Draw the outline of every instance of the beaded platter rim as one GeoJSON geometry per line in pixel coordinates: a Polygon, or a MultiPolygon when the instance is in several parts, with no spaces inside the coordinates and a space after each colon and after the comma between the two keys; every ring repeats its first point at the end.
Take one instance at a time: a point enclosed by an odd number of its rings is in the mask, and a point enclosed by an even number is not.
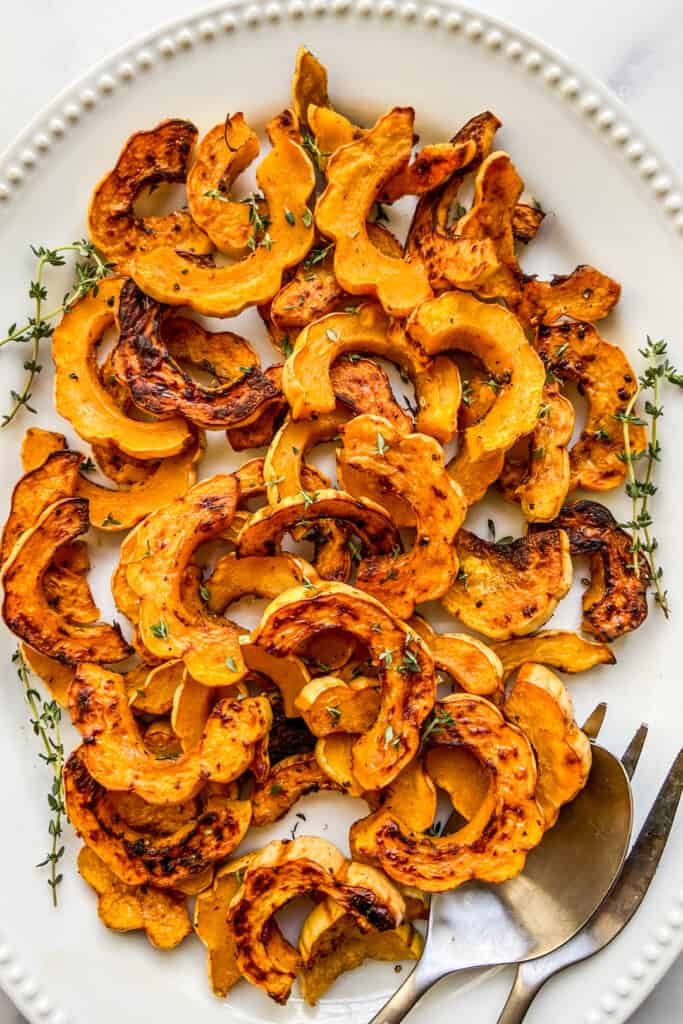
{"type": "MultiPolygon", "coordinates": [[[[534,79],[582,118],[597,126],[596,136],[612,147],[635,177],[639,177],[677,237],[683,238],[683,182],[636,125],[630,112],[609,88],[549,46],[500,19],[451,0],[291,0],[225,0],[190,15],[175,18],[142,35],[94,65],[39,111],[0,156],[0,215],[27,194],[53,149],[67,142],[69,136],[87,124],[99,102],[139,78],[144,82],[158,63],[162,71],[172,68],[174,59],[222,36],[235,36],[239,29],[276,28],[281,21],[343,16],[401,22],[453,33],[526,69],[534,79]]],[[[585,1024],[622,1023],[638,1007],[683,948],[683,892],[681,888],[660,925],[645,937],[639,954],[619,976],[605,980],[599,1002],[584,1015],[585,1024]]],[[[0,930],[0,985],[32,1024],[69,1024],[70,1016],[53,1002],[45,987],[16,956],[2,926],[0,930]]]]}

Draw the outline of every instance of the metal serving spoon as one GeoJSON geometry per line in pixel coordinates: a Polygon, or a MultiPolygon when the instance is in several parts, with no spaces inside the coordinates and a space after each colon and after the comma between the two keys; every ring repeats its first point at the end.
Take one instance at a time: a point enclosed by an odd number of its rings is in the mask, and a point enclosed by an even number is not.
{"type": "MultiPolygon", "coordinates": [[[[407,979],[369,1024],[397,1024],[432,986],[450,974],[470,969],[518,963],[546,955],[564,944],[584,926],[606,895],[622,868],[632,830],[633,806],[629,779],[636,764],[648,729],[641,725],[623,757],[628,769],[613,755],[593,742],[593,764],[587,785],[573,802],[564,807],[556,825],[546,834],[541,845],[528,856],[523,874],[496,886],[471,881],[454,892],[432,896],[423,955],[407,979]]],[[[583,727],[590,739],[597,737],[607,707],[602,703],[594,711],[583,727]]]]}

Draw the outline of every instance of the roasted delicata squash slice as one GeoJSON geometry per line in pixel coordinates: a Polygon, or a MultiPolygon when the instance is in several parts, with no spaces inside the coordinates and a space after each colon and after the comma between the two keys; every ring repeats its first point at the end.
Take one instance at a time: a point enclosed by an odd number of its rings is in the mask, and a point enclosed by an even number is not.
{"type": "Polygon", "coordinates": [[[159,459],[178,454],[191,443],[192,435],[187,422],[177,417],[160,422],[146,422],[132,419],[121,410],[102,384],[96,359],[97,346],[107,329],[115,324],[123,279],[111,278],[100,282],[96,294],[92,292],[77,303],[65,314],[53,334],[51,350],[55,366],[55,403],[58,412],[71,423],[75,431],[82,439],[91,443],[113,442],[119,450],[132,457],[142,459],[159,459]]]}
{"type": "Polygon", "coordinates": [[[44,464],[48,457],[54,453],[66,450],[67,444],[65,437],[59,433],[36,427],[32,427],[27,429],[22,440],[21,451],[21,458],[24,474],[28,474],[44,464]]]}
{"type": "Polygon", "coordinates": [[[263,826],[273,823],[285,815],[299,799],[309,794],[325,790],[344,792],[343,787],[330,778],[320,767],[313,753],[307,752],[292,755],[281,760],[273,767],[267,777],[255,787],[250,797],[253,811],[252,822],[253,826],[263,826]]]}
{"type": "Polygon", "coordinates": [[[503,665],[494,650],[476,638],[466,634],[447,634],[437,633],[425,619],[415,615],[408,624],[424,641],[432,654],[437,670],[445,673],[452,678],[455,684],[466,692],[489,697],[495,701],[503,692],[503,665]]]}
{"type": "Polygon", "coordinates": [[[502,488],[505,496],[519,502],[525,519],[530,522],[548,522],[556,518],[563,505],[570,487],[570,459],[568,449],[574,428],[575,412],[571,402],[559,393],[556,382],[544,387],[543,402],[539,411],[537,424],[529,438],[528,453],[525,461],[512,465],[512,469],[519,472],[519,479],[514,480],[510,488],[502,488]]]}
{"type": "MultiPolygon", "coordinates": [[[[590,555],[591,581],[583,596],[583,629],[604,642],[609,642],[638,627],[648,615],[647,594],[650,578],[649,566],[641,551],[634,555],[632,537],[626,530],[620,527],[611,512],[604,506],[596,502],[585,500],[565,506],[550,527],[559,528],[567,533],[572,555],[590,555]],[[637,556],[638,573],[634,571],[634,560],[637,556]]],[[[538,536],[544,536],[543,528],[538,524],[534,528],[538,536]]]]}
{"type": "Polygon", "coordinates": [[[476,155],[476,144],[472,139],[461,143],[454,141],[424,146],[416,155],[411,162],[388,181],[380,193],[379,201],[383,203],[392,203],[406,195],[422,195],[440,187],[454,174],[470,164],[476,155]]]}
{"type": "Polygon", "coordinates": [[[338,456],[341,465],[376,479],[380,489],[405,502],[413,510],[416,526],[416,539],[412,550],[405,555],[369,557],[361,560],[356,579],[356,586],[378,598],[399,618],[406,619],[413,613],[415,604],[441,597],[448,589],[459,571],[454,541],[466,514],[466,506],[460,491],[445,469],[442,448],[434,439],[422,434],[401,434],[387,421],[378,416],[361,415],[342,427],[343,447],[338,456]]]}
{"type": "Polygon", "coordinates": [[[134,133],[125,144],[115,166],[98,184],[91,198],[88,216],[89,234],[94,244],[115,267],[119,273],[128,273],[136,252],[149,252],[157,247],[169,245],[197,255],[209,253],[212,248],[211,241],[195,222],[189,212],[181,210],[162,216],[137,217],[134,211],[134,202],[143,189],[165,183],[184,182],[198,133],[196,127],[188,121],[172,119],[160,123],[155,129],[134,133]]]}
{"type": "Polygon", "coordinates": [[[369,239],[366,224],[370,210],[385,183],[408,163],[413,139],[414,111],[410,108],[394,108],[385,115],[360,139],[337,150],[326,165],[327,185],[316,206],[316,224],[321,233],[335,242],[334,263],[335,276],[345,290],[354,295],[371,295],[377,298],[388,314],[403,317],[431,295],[431,291],[425,270],[419,263],[396,259],[380,253],[369,239]]]}
{"type": "Polygon", "coordinates": [[[336,401],[330,370],[335,360],[345,353],[371,353],[395,362],[407,372],[415,386],[418,409],[415,428],[445,443],[453,436],[457,425],[457,413],[461,395],[459,374],[453,361],[445,357],[430,359],[422,349],[407,338],[400,325],[391,322],[377,305],[363,304],[353,312],[331,314],[311,324],[300,333],[294,349],[283,369],[282,386],[294,419],[308,419],[320,414],[334,412],[336,401]]]}
{"type": "Polygon", "coordinates": [[[128,702],[124,677],[91,664],[81,663],[70,690],[69,703],[72,719],[83,738],[82,759],[90,775],[106,789],[133,792],[151,804],[179,803],[195,795],[206,781],[229,782],[243,774],[251,764],[257,742],[266,735],[272,720],[270,704],[263,696],[241,700],[226,698],[219,701],[212,710],[199,744],[194,750],[172,759],[158,761],[145,747],[128,702]]]}
{"type": "Polygon", "coordinates": [[[472,458],[476,459],[510,447],[519,438],[531,432],[536,425],[545,378],[545,368],[529,343],[520,324],[512,314],[498,305],[483,303],[463,292],[448,292],[419,306],[408,322],[408,332],[428,354],[433,355],[451,349],[458,349],[477,356],[501,386],[491,410],[483,419],[466,430],[465,442],[472,458]]]}
{"type": "Polygon", "coordinates": [[[246,855],[221,867],[216,873],[211,888],[199,894],[195,903],[194,920],[195,932],[207,949],[207,971],[212,990],[217,997],[224,998],[232,987],[242,978],[236,963],[235,943],[232,934],[226,927],[226,917],[230,903],[240,888],[244,869],[250,858],[246,855]]]}
{"type": "Polygon", "coordinates": [[[498,544],[486,541],[464,529],[459,532],[456,545],[460,566],[459,577],[441,601],[446,610],[458,618],[468,627],[493,640],[505,640],[513,636],[523,636],[536,630],[550,618],[559,602],[569,591],[572,581],[572,569],[569,538],[563,529],[554,528],[518,539],[508,544],[498,544]],[[544,537],[546,543],[538,543],[544,537]]]}
{"type": "Polygon", "coordinates": [[[298,942],[303,964],[298,977],[304,999],[309,1006],[315,1006],[341,974],[358,967],[367,959],[396,962],[420,959],[423,947],[422,935],[409,923],[402,924],[398,928],[382,932],[362,932],[342,906],[328,898],[317,905],[304,921],[298,942]]]}
{"type": "Polygon", "coordinates": [[[449,835],[425,837],[406,827],[397,816],[383,808],[352,826],[350,840],[353,855],[379,864],[391,878],[425,891],[437,892],[453,889],[472,878],[497,883],[515,876],[523,869],[527,852],[540,843],[544,828],[543,814],[534,798],[537,776],[534,755],[528,740],[519,730],[505,721],[501,713],[485,698],[459,693],[438,703],[440,729],[430,732],[429,746],[464,747],[476,757],[489,774],[489,785],[485,799],[473,818],[463,829],[449,835]]]}
{"type": "Polygon", "coordinates": [[[526,662],[520,670],[503,709],[506,718],[520,728],[530,741],[537,758],[538,778],[535,796],[545,818],[546,828],[550,828],[556,823],[561,807],[575,798],[587,782],[592,762],[590,742],[575,722],[572,701],[566,689],[558,677],[544,666],[526,662]]]}
{"type": "Polygon", "coordinates": [[[348,684],[334,676],[320,676],[310,681],[298,694],[295,705],[313,735],[319,738],[337,732],[356,734],[367,732],[378,718],[380,698],[377,680],[359,676],[348,684]]]}
{"type": "MultiPolygon", "coordinates": [[[[424,767],[435,786],[447,794],[454,809],[468,822],[472,820],[484,803],[489,791],[490,781],[488,771],[471,751],[465,747],[433,746],[424,754],[424,767]]],[[[439,729],[441,724],[440,717],[435,717],[435,728],[439,729]]]]}
{"type": "Polygon", "coordinates": [[[141,666],[143,678],[131,680],[131,672],[126,675],[126,685],[130,704],[134,711],[144,714],[158,716],[171,712],[175,692],[183,681],[185,670],[183,661],[179,659],[175,661],[165,662],[153,667],[141,666]]]}
{"type": "Polygon", "coordinates": [[[619,283],[592,266],[582,264],[566,275],[554,275],[550,281],[540,281],[534,278],[524,280],[521,296],[515,307],[515,312],[525,324],[552,324],[566,316],[578,321],[587,321],[592,323],[607,317],[619,301],[621,290],[619,283]]]}
{"type": "Polygon", "coordinates": [[[264,195],[268,210],[269,226],[263,237],[252,236],[254,245],[248,256],[236,263],[222,267],[204,266],[168,247],[141,254],[132,262],[131,275],[142,290],[157,301],[176,306],[183,305],[209,316],[226,317],[236,315],[248,305],[267,303],[279,289],[284,271],[300,262],[312,246],[314,230],[308,211],[307,203],[315,184],[314,171],[303,149],[292,137],[293,115],[288,110],[269,124],[268,129],[273,148],[257,168],[257,182],[264,195]]]}
{"type": "Polygon", "coordinates": [[[187,366],[210,373],[220,384],[233,383],[243,377],[247,369],[260,366],[260,359],[250,343],[243,337],[231,331],[209,331],[198,322],[185,316],[167,316],[161,322],[161,337],[172,358],[183,367],[187,366]]]}
{"type": "Polygon", "coordinates": [[[192,678],[208,686],[230,685],[244,676],[245,669],[240,650],[238,630],[232,623],[211,616],[199,600],[189,606],[182,586],[184,575],[195,550],[199,545],[220,535],[232,521],[238,498],[238,485],[233,477],[219,474],[201,482],[180,498],[147,517],[138,527],[122,555],[128,585],[140,599],[138,622],[143,643],[152,654],[163,659],[182,658],[192,678]]]}
{"type": "Polygon", "coordinates": [[[302,46],[297,51],[295,66],[291,88],[293,109],[300,123],[304,125],[308,124],[308,110],[311,103],[324,108],[328,105],[328,77],[326,68],[307,48],[302,46]]]}
{"type": "Polygon", "coordinates": [[[268,606],[259,625],[252,634],[252,642],[276,656],[297,653],[318,629],[341,628],[354,636],[368,648],[370,658],[378,666],[381,701],[378,715],[373,727],[356,741],[353,753],[353,770],[360,784],[367,790],[385,787],[414,756],[419,746],[419,729],[432,707],[435,694],[434,663],[425,646],[410,630],[370,596],[343,584],[326,583],[314,589],[298,588],[286,592],[268,606]]]}
{"type": "Polygon", "coordinates": [[[174,692],[171,715],[171,724],[184,752],[194,749],[199,744],[214,702],[215,692],[192,679],[186,669],[182,681],[174,692]]]}
{"type": "Polygon", "coordinates": [[[29,669],[34,675],[41,679],[54,699],[62,707],[67,707],[68,701],[68,691],[75,674],[74,668],[46,655],[42,654],[25,644],[21,644],[21,654],[29,669]]]}
{"type": "Polygon", "coordinates": [[[132,828],[121,816],[110,794],[88,772],[83,755],[83,748],[79,748],[69,757],[64,770],[65,798],[69,820],[88,846],[92,848],[121,881],[129,885],[153,884],[162,888],[173,888],[205,871],[208,866],[229,855],[245,835],[251,819],[251,802],[215,797],[210,798],[196,816],[168,835],[132,828]]]}
{"type": "Polygon", "coordinates": [[[26,473],[15,486],[12,495],[9,515],[5,524],[0,545],[0,565],[6,561],[19,538],[36,524],[38,520],[48,507],[56,502],[75,496],[81,462],[81,456],[74,452],[54,451],[48,455],[46,461],[26,473]]]}
{"type": "Polygon", "coordinates": [[[2,570],[2,581],[4,588],[3,617],[9,629],[37,651],[70,665],[84,660],[106,663],[116,663],[127,657],[131,651],[118,626],[98,623],[79,623],[52,607],[43,586],[43,581],[59,548],[86,532],[89,526],[87,501],[76,498],[66,498],[47,507],[33,527],[20,536],[2,570]]]}
{"type": "Polygon", "coordinates": [[[249,239],[253,232],[253,211],[250,204],[231,199],[230,191],[237,177],[249,166],[259,153],[259,141],[240,112],[233,115],[210,130],[199,143],[194,161],[187,177],[187,196],[190,213],[196,224],[203,229],[218,250],[234,257],[240,257],[246,252],[249,239]]]}
{"type": "Polygon", "coordinates": [[[213,614],[223,614],[230,605],[246,596],[253,596],[272,599],[289,588],[301,585],[305,576],[312,585],[316,585],[319,579],[313,566],[301,558],[285,553],[273,556],[256,556],[239,558],[232,552],[217,559],[212,573],[205,583],[208,594],[208,607],[213,614]]]}
{"type": "Polygon", "coordinates": [[[614,664],[617,658],[607,644],[588,640],[571,631],[553,630],[544,630],[532,636],[517,638],[492,644],[491,648],[501,661],[505,678],[526,662],[533,662],[553,667],[570,674],[586,671],[600,664],[614,664]]]}
{"type": "Polygon", "coordinates": [[[243,976],[252,984],[262,988],[277,1002],[286,1003],[300,963],[299,953],[286,942],[279,958],[275,958],[264,941],[264,932],[277,911],[288,902],[299,895],[318,893],[333,899],[352,916],[362,930],[388,931],[401,924],[405,906],[399,891],[376,869],[348,860],[331,844],[317,837],[301,837],[290,842],[274,841],[253,857],[246,867],[242,885],[230,904],[227,921],[235,941],[237,965],[243,976]]]}
{"type": "Polygon", "coordinates": [[[151,886],[129,886],[121,882],[92,849],[85,845],[79,852],[77,863],[79,874],[98,895],[98,915],[105,926],[115,931],[124,932],[143,929],[152,945],[165,950],[175,948],[192,931],[184,896],[151,886]]]}
{"type": "Polygon", "coordinates": [[[42,590],[48,604],[54,613],[73,623],[86,625],[96,623],[100,617],[100,612],[94,600],[86,577],[90,566],[86,551],[85,565],[80,562],[80,554],[73,559],[64,555],[81,549],[77,546],[82,542],[64,545],[56,551],[52,563],[45,571],[42,577],[42,590]]]}
{"type": "MultiPolygon", "coordinates": [[[[608,490],[622,485],[628,469],[624,460],[624,431],[619,416],[624,414],[638,387],[636,375],[622,349],[604,340],[590,323],[561,323],[553,327],[542,326],[538,329],[536,346],[549,371],[559,379],[575,382],[588,402],[588,413],[585,427],[570,452],[571,489],[608,490]]],[[[628,424],[630,451],[640,453],[646,446],[646,430],[642,425],[628,424]]]]}
{"type": "Polygon", "coordinates": [[[546,215],[542,208],[537,205],[532,206],[524,203],[518,203],[512,213],[512,226],[513,234],[516,240],[526,245],[534,239],[546,215]]]}
{"type": "Polygon", "coordinates": [[[210,429],[222,429],[246,424],[261,414],[265,404],[278,397],[280,389],[256,366],[249,367],[241,378],[233,383],[213,388],[203,388],[171,358],[161,336],[161,307],[142,293],[133,281],[127,281],[121,292],[119,306],[120,338],[114,354],[113,366],[119,381],[125,385],[135,404],[144,411],[162,418],[181,415],[198,426],[210,429]]]}

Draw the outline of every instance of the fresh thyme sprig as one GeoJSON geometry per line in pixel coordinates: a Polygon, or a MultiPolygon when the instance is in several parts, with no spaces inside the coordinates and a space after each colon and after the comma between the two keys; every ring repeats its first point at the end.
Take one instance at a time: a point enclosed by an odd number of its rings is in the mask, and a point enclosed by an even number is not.
{"type": "Polygon", "coordinates": [[[34,312],[21,327],[15,323],[8,328],[6,336],[0,339],[0,348],[12,342],[31,343],[31,356],[23,362],[26,375],[21,392],[10,390],[12,405],[9,412],[2,416],[2,427],[8,426],[23,406],[31,413],[37,412],[30,404],[35,376],[43,369],[38,362],[40,342],[52,335],[54,319],[71,309],[74,304],[92,291],[96,293],[98,284],[111,268],[88,240],[82,240],[51,249],[43,246],[30,246],[31,250],[37,260],[35,278],[29,285],[28,296],[34,303],[34,312]],[[76,253],[84,262],[75,263],[75,280],[71,288],[64,296],[61,303],[48,312],[43,312],[43,306],[49,296],[43,280],[45,267],[60,267],[66,265],[66,253],[76,253]]]}
{"type": "Polygon", "coordinates": [[[652,535],[653,519],[649,509],[649,500],[658,490],[653,481],[655,464],[661,461],[661,446],[658,436],[658,420],[664,414],[661,402],[661,384],[666,381],[683,388],[683,376],[670,363],[667,357],[667,343],[662,340],[655,342],[647,335],[646,348],[638,350],[647,363],[645,371],[638,379],[638,388],[623,412],[615,417],[623,424],[624,452],[620,457],[627,467],[627,480],[625,489],[632,502],[632,519],[622,525],[632,532],[633,571],[638,578],[641,570],[640,555],[644,556],[654,588],[654,600],[668,619],[670,611],[667,592],[663,586],[663,571],[655,556],[658,545],[657,538],[652,535]],[[647,426],[647,447],[639,452],[631,449],[630,425],[647,426]],[[649,422],[634,413],[636,403],[643,393],[652,392],[652,401],[646,400],[644,406],[649,422]],[[644,475],[637,477],[635,463],[645,459],[644,475]]]}
{"type": "Polygon", "coordinates": [[[32,686],[29,670],[21,651],[17,649],[11,659],[17,667],[17,673],[24,688],[25,696],[32,715],[30,721],[34,733],[41,741],[44,751],[39,753],[39,757],[52,769],[52,781],[47,797],[51,815],[48,828],[50,839],[50,846],[46,857],[36,866],[41,867],[49,867],[50,875],[48,881],[52,894],[52,906],[57,906],[57,888],[63,877],[58,871],[58,864],[64,853],[64,846],[60,844],[63,816],[65,812],[63,785],[64,750],[60,733],[61,708],[55,700],[45,701],[39,692],[32,686]]]}

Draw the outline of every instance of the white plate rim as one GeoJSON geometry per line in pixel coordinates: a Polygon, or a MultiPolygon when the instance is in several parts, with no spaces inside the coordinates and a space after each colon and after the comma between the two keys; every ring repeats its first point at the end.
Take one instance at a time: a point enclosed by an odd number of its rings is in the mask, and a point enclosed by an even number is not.
{"type": "MultiPolygon", "coordinates": [[[[362,17],[397,18],[407,27],[419,23],[434,29],[441,27],[491,51],[498,52],[525,69],[538,84],[596,128],[596,135],[626,164],[645,189],[674,234],[683,239],[683,180],[641,130],[627,106],[602,82],[554,48],[505,20],[451,0],[284,0],[224,0],[186,16],[175,17],[138,36],[93,65],[55,95],[0,154],[0,226],[3,208],[28,194],[40,168],[47,162],[51,149],[85,124],[100,100],[155,66],[173,68],[172,59],[219,36],[261,26],[276,28],[284,18],[303,23],[304,18],[356,14],[362,17]]],[[[683,949],[683,913],[675,927],[672,940],[659,946],[654,956],[651,940],[643,948],[639,978],[631,974],[628,1006],[619,1011],[619,978],[606,982],[601,1001],[614,1024],[622,1024],[649,994],[683,949]]],[[[19,964],[10,944],[0,936],[0,986],[31,1024],[59,1024],[67,1018],[61,1007],[55,1007],[41,981],[23,963],[19,964]]],[[[597,1008],[594,1012],[596,1021],[605,1019],[597,1008]]]]}

